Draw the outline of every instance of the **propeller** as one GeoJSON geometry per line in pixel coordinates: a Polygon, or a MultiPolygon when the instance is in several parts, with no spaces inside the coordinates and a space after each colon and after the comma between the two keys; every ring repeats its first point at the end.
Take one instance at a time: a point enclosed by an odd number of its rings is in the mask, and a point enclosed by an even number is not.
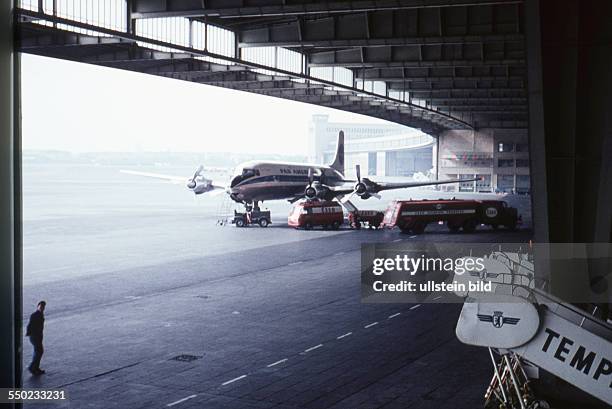
{"type": "Polygon", "coordinates": [[[311,199],[315,198],[317,194],[317,193],[316,189],[312,186],[314,181],[314,176],[313,169],[309,167],[308,172],[308,186],[305,190],[304,194],[306,198],[311,199]]]}
{"type": "Polygon", "coordinates": [[[190,189],[195,189],[197,185],[196,177],[200,176],[200,175],[204,168],[203,164],[202,166],[201,164],[196,170],[193,176],[189,179],[187,183],[187,187],[190,189]]]}
{"type": "Polygon", "coordinates": [[[362,182],[361,177],[360,170],[360,166],[361,165],[357,164],[355,166],[356,170],[356,174],[357,182],[354,189],[354,193],[361,196],[367,192],[367,186],[362,182]]]}
{"type": "Polygon", "coordinates": [[[357,182],[355,185],[354,190],[349,198],[354,195],[358,195],[363,199],[367,199],[373,196],[379,199],[382,197],[378,194],[373,192],[368,192],[367,182],[370,180],[364,177],[362,182],[360,170],[360,164],[355,164],[357,182]]]}

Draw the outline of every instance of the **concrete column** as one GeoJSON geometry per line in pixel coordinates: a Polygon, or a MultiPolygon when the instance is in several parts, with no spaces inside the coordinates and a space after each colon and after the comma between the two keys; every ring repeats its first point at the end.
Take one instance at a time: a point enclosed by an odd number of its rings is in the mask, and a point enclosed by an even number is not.
{"type": "MultiPolygon", "coordinates": [[[[596,2],[573,0],[534,0],[525,2],[525,24],[527,51],[530,117],[531,180],[536,241],[558,243],[612,242],[612,129],[610,114],[612,110],[612,27],[609,22],[612,17],[612,2],[596,2]]],[[[574,274],[566,276],[551,275],[551,290],[553,294],[563,294],[568,288],[581,287],[597,281],[608,273],[593,263],[587,274],[574,274]]],[[[536,272],[540,269],[536,258],[536,272]]]]}
{"type": "Polygon", "coordinates": [[[21,308],[17,306],[21,301],[20,293],[15,290],[21,288],[20,275],[21,256],[20,205],[16,198],[20,197],[20,187],[19,181],[20,163],[15,158],[20,152],[19,140],[18,105],[19,100],[18,87],[19,62],[13,46],[14,14],[13,16],[14,5],[12,1],[0,2],[0,25],[2,32],[0,36],[0,108],[0,179],[0,289],[0,388],[19,387],[21,383],[20,362],[21,331],[19,326],[21,321],[21,308]]]}
{"type": "Polygon", "coordinates": [[[386,176],[386,153],[387,152],[383,151],[381,152],[377,152],[376,155],[377,159],[376,164],[376,176],[386,176]]]}

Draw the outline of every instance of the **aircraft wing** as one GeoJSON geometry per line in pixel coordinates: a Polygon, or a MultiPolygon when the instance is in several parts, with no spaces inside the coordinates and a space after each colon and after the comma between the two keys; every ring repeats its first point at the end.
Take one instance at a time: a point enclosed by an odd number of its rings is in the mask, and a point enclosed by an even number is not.
{"type": "Polygon", "coordinates": [[[175,183],[181,183],[181,184],[186,182],[188,178],[181,176],[174,176],[154,173],[144,172],[125,170],[120,170],[121,173],[147,177],[160,179],[169,181],[175,183]]]}
{"type": "Polygon", "coordinates": [[[120,170],[122,173],[165,180],[166,180],[172,183],[181,184],[186,184],[187,188],[196,194],[200,194],[216,190],[225,191],[225,186],[218,185],[213,183],[212,180],[206,178],[201,174],[204,168],[201,164],[191,178],[153,173],[125,170],[120,170]]]}
{"type": "MultiPolygon", "coordinates": [[[[375,182],[363,177],[363,183],[367,189],[367,193],[376,194],[382,191],[389,190],[408,188],[456,183],[481,180],[480,178],[460,179],[454,179],[418,182],[403,182],[399,183],[393,182],[375,182]]],[[[352,187],[339,186],[341,187],[326,186],[335,196],[345,195],[353,193],[355,188],[351,186],[352,187]]]]}
{"type": "Polygon", "coordinates": [[[458,179],[438,180],[434,181],[412,182],[397,183],[391,182],[374,182],[364,179],[364,181],[370,182],[374,184],[374,189],[375,193],[386,190],[390,190],[397,189],[417,187],[437,185],[466,182],[481,180],[481,178],[472,178],[468,179],[458,179]]]}

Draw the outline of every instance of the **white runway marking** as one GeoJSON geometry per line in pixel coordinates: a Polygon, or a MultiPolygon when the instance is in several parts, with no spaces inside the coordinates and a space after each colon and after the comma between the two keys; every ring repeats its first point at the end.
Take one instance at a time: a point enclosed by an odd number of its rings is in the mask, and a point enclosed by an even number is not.
{"type": "Polygon", "coordinates": [[[319,344],[313,347],[311,347],[305,350],[304,353],[307,353],[317,349],[323,346],[323,344],[319,344]]]}
{"type": "Polygon", "coordinates": [[[342,335],[337,337],[338,341],[340,339],[342,339],[351,335],[352,335],[352,332],[347,332],[349,333],[346,333],[342,335]]]}
{"type": "Polygon", "coordinates": [[[421,305],[422,304],[418,304],[416,305],[415,305],[411,307],[410,306],[410,310],[413,310],[420,307],[421,305]]]}
{"type": "Polygon", "coordinates": [[[418,237],[416,236],[418,235],[414,235],[409,237],[412,239],[418,237]]]}
{"type": "Polygon", "coordinates": [[[232,383],[242,379],[248,376],[246,374],[230,380],[223,383],[222,382],[222,386],[225,386],[232,383]]]}
{"type": "Polygon", "coordinates": [[[168,406],[166,407],[171,407],[186,401],[190,399],[194,398],[198,395],[194,394],[192,395],[191,395],[176,401],[166,405],[168,406]]]}
{"type": "Polygon", "coordinates": [[[442,298],[442,296],[438,296],[434,298],[432,299],[435,300],[442,298]]]}
{"type": "Polygon", "coordinates": [[[366,329],[374,326],[378,324],[378,322],[374,322],[365,326],[363,327],[366,329]]]}
{"type": "Polygon", "coordinates": [[[342,251],[342,252],[335,253],[334,255],[336,256],[341,255],[346,253],[342,251]]]}
{"type": "Polygon", "coordinates": [[[269,368],[285,362],[289,360],[286,358],[275,362],[268,365],[266,366],[269,368]]]}
{"type": "Polygon", "coordinates": [[[288,266],[298,265],[299,264],[303,263],[303,261],[297,261],[295,262],[289,263],[288,266]]]}
{"type": "Polygon", "coordinates": [[[400,315],[401,315],[401,312],[399,312],[394,314],[393,314],[389,316],[388,315],[388,319],[391,319],[400,315]]]}
{"type": "Polygon", "coordinates": [[[401,239],[395,239],[397,240],[393,240],[393,242],[399,242],[403,240],[401,239]]]}

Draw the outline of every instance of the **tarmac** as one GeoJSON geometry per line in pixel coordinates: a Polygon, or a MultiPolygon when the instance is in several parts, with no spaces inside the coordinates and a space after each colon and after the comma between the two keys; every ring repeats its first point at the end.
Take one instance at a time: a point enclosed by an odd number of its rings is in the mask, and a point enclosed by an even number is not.
{"type": "MultiPolygon", "coordinates": [[[[78,207],[71,216],[55,208],[35,214],[31,211],[25,224],[24,319],[32,312],[38,299],[46,299],[45,353],[41,365],[48,373],[38,377],[24,376],[24,388],[65,389],[67,401],[35,404],[35,408],[307,408],[480,408],[492,371],[486,350],[462,345],[453,333],[461,305],[444,303],[443,297],[433,304],[363,304],[360,300],[360,244],[378,242],[458,241],[471,242],[527,242],[532,234],[527,230],[513,232],[488,230],[466,235],[449,234],[443,226],[434,226],[421,236],[402,235],[397,231],[352,230],[328,231],[298,231],[288,227],[283,213],[277,210],[273,225],[267,228],[216,227],[214,215],[195,206],[171,206],[165,197],[163,204],[154,201],[141,208],[78,207]]],[[[24,368],[29,361],[32,346],[24,339],[24,368]]]]}

